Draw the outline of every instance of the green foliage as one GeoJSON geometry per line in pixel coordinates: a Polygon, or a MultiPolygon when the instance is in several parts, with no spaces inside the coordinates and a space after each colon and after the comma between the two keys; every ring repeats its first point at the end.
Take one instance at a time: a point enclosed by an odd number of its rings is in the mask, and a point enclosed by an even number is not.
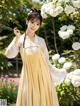
{"type": "Polygon", "coordinates": [[[8,72],[9,70],[12,66],[11,62],[8,61],[3,54],[0,54],[0,75],[3,74],[9,73],[8,72]]]}
{"type": "Polygon", "coordinates": [[[72,85],[68,85],[63,82],[62,84],[61,84],[56,87],[59,100],[60,106],[80,106],[80,98],[79,91],[80,93],[80,88],[76,88],[72,85]]]}
{"type": "Polygon", "coordinates": [[[75,69],[78,68],[79,70],[80,66],[80,51],[78,49],[77,51],[71,50],[64,50],[62,54],[63,55],[67,57],[67,60],[71,61],[76,65],[75,69]]]}

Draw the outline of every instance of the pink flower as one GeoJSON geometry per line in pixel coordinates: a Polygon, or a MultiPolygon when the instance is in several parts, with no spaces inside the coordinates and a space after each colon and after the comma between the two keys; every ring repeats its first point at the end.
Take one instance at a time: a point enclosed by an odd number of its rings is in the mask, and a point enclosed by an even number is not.
{"type": "Polygon", "coordinates": [[[7,86],[6,85],[5,81],[4,83],[3,81],[1,85],[3,86],[1,87],[3,87],[7,86]]]}

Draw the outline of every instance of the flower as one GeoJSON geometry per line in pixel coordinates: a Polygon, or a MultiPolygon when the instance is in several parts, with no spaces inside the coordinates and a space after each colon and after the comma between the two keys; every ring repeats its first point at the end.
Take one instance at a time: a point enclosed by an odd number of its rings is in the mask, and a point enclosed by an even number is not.
{"type": "Polygon", "coordinates": [[[58,61],[61,65],[62,64],[67,60],[63,57],[62,57],[61,58],[60,57],[58,61]]]}
{"type": "Polygon", "coordinates": [[[41,14],[43,18],[47,18],[47,14],[45,12],[46,8],[45,7],[46,4],[42,6],[41,9],[41,14]]]}
{"type": "Polygon", "coordinates": [[[72,35],[73,34],[73,30],[72,29],[68,29],[67,32],[68,33],[70,34],[68,35],[72,35]]]}
{"type": "Polygon", "coordinates": [[[74,75],[80,76],[80,69],[75,69],[74,71],[74,75]]]}
{"type": "Polygon", "coordinates": [[[54,72],[54,81],[56,85],[60,85],[66,77],[67,75],[67,73],[65,69],[61,68],[62,69],[56,69],[54,72]]]}
{"type": "Polygon", "coordinates": [[[71,84],[70,79],[67,78],[63,81],[68,85],[70,85],[71,84]]]}
{"type": "Polygon", "coordinates": [[[75,12],[75,8],[71,7],[73,6],[67,5],[66,6],[64,10],[67,15],[71,14],[71,13],[75,12]]]}
{"type": "Polygon", "coordinates": [[[80,69],[76,69],[72,72],[68,73],[65,80],[66,85],[68,81],[70,85],[71,82],[72,83],[74,87],[79,87],[80,85],[80,69]]]}
{"type": "Polygon", "coordinates": [[[69,25],[68,24],[67,29],[70,29],[75,30],[75,26],[73,25],[69,25]]]}
{"type": "Polygon", "coordinates": [[[69,32],[65,31],[59,31],[58,33],[60,38],[65,39],[69,38],[70,36],[69,32]]]}
{"type": "Polygon", "coordinates": [[[63,68],[66,69],[66,70],[71,68],[72,64],[71,62],[66,62],[65,64],[64,62],[63,68]]]}
{"type": "Polygon", "coordinates": [[[79,8],[80,8],[80,0],[72,0],[72,3],[74,7],[79,8]]]}
{"type": "Polygon", "coordinates": [[[74,87],[79,87],[80,85],[80,76],[74,76],[71,81],[71,83],[72,83],[74,87]]]}
{"type": "Polygon", "coordinates": [[[59,54],[55,54],[52,56],[52,60],[55,61],[59,59],[60,57],[60,55],[59,54]]]}
{"type": "Polygon", "coordinates": [[[51,9],[54,10],[54,7],[53,2],[50,2],[45,5],[44,3],[45,7],[45,11],[48,15],[49,14],[51,9]]]}
{"type": "Polygon", "coordinates": [[[63,9],[64,8],[60,6],[54,7],[54,6],[53,4],[53,8],[51,8],[49,13],[47,13],[53,17],[54,17],[58,16],[61,12],[62,14],[63,9]]]}
{"type": "Polygon", "coordinates": [[[48,17],[44,12],[41,12],[41,16],[45,19],[48,17]]]}
{"type": "Polygon", "coordinates": [[[55,17],[62,13],[63,11],[63,7],[59,6],[57,7],[56,7],[53,13],[53,17],[55,17]]]}
{"type": "Polygon", "coordinates": [[[49,15],[53,17],[55,17],[61,13],[62,13],[63,9],[63,7],[59,5],[57,6],[56,7],[54,2],[50,2],[45,4],[41,7],[41,14],[43,18],[47,18],[47,15],[49,15]]]}
{"type": "Polygon", "coordinates": [[[75,26],[71,25],[66,26],[68,25],[63,25],[60,29],[60,31],[58,31],[59,37],[63,39],[66,39],[70,37],[71,34],[72,36],[74,29],[75,31],[75,26]]]}
{"type": "Polygon", "coordinates": [[[69,72],[71,73],[68,73],[64,81],[67,85],[70,85],[71,83],[71,79],[73,76],[73,72],[69,72]]]}
{"type": "Polygon", "coordinates": [[[72,45],[73,50],[79,50],[80,48],[80,43],[78,42],[74,42],[72,45]]]}
{"type": "Polygon", "coordinates": [[[60,29],[62,31],[68,30],[67,29],[67,25],[63,25],[60,29]]]}

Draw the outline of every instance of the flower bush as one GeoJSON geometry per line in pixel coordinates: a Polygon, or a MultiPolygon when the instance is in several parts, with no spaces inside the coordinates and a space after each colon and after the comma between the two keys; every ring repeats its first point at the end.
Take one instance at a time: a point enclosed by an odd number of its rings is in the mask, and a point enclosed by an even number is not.
{"type": "Polygon", "coordinates": [[[80,106],[80,69],[77,69],[72,72],[68,73],[64,80],[61,84],[56,86],[57,91],[59,99],[60,106],[80,106]]]}
{"type": "Polygon", "coordinates": [[[8,78],[7,74],[5,77],[1,77],[0,80],[0,99],[7,99],[8,103],[8,104],[15,103],[16,102],[17,92],[18,88],[18,84],[16,83],[14,79],[10,78],[8,78]]]}
{"type": "Polygon", "coordinates": [[[62,84],[56,86],[57,93],[58,95],[60,106],[80,106],[80,89],[78,86],[77,88],[75,87],[71,84],[67,85],[67,84],[63,82],[64,83],[60,83],[62,84]]]}
{"type": "Polygon", "coordinates": [[[80,69],[77,69],[73,71],[69,73],[68,73],[65,79],[65,83],[68,85],[72,84],[74,87],[80,87],[80,69]]]}
{"type": "Polygon", "coordinates": [[[57,74],[58,78],[59,81],[55,81],[58,83],[55,83],[55,85],[56,87],[59,100],[60,106],[79,106],[80,104],[80,69],[78,69],[75,67],[76,65],[71,59],[67,57],[63,57],[63,55],[61,58],[60,54],[54,54],[52,57],[53,62],[55,67],[56,67],[61,70],[58,71],[65,70],[60,74],[63,74],[59,76],[62,77],[64,78],[59,78],[58,72],[57,74]],[[68,73],[64,73],[64,71],[66,72],[68,73]]]}
{"type": "Polygon", "coordinates": [[[73,63],[72,60],[68,59],[68,57],[62,57],[64,56],[60,57],[60,54],[54,54],[53,56],[52,54],[52,59],[54,66],[60,69],[64,69],[68,72],[72,71],[74,68],[75,68],[73,63]]]}

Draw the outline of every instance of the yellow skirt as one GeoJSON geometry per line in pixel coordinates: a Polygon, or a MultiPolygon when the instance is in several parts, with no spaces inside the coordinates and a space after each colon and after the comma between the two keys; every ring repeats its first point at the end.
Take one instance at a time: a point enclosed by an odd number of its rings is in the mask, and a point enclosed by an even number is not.
{"type": "Polygon", "coordinates": [[[52,78],[51,77],[51,71],[49,67],[41,50],[35,52],[31,54],[27,53],[24,49],[25,52],[22,55],[23,65],[21,73],[21,76],[19,81],[19,85],[17,97],[16,106],[59,106],[57,95],[54,85],[54,82],[52,78]]]}

